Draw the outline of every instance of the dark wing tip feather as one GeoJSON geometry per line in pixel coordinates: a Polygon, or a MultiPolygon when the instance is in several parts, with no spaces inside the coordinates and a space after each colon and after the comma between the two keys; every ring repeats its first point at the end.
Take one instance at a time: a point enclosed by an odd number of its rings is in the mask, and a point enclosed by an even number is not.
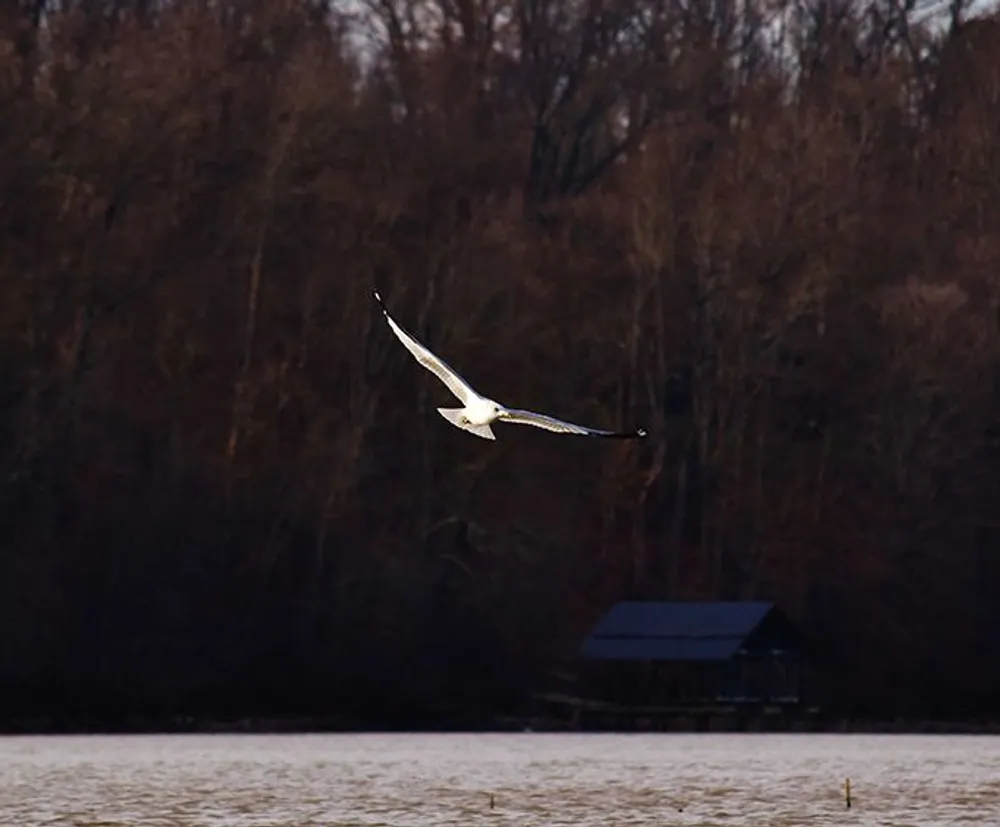
{"type": "Polygon", "coordinates": [[[616,439],[636,439],[643,438],[648,434],[643,428],[638,428],[633,431],[600,432],[592,434],[592,435],[600,437],[616,439]]]}

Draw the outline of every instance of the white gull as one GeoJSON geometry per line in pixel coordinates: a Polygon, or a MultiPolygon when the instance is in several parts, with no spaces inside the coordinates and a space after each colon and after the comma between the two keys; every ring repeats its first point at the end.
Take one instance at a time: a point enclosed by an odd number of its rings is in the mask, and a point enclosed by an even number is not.
{"type": "Polygon", "coordinates": [[[439,378],[444,384],[464,405],[460,408],[437,408],[438,412],[453,425],[484,439],[495,440],[495,436],[489,426],[495,422],[529,425],[557,433],[621,439],[640,438],[647,436],[643,428],[632,431],[610,431],[591,428],[567,422],[545,415],[525,410],[508,408],[478,393],[452,368],[442,359],[435,355],[395,322],[389,313],[379,293],[375,290],[374,295],[391,329],[419,364],[439,378]]]}

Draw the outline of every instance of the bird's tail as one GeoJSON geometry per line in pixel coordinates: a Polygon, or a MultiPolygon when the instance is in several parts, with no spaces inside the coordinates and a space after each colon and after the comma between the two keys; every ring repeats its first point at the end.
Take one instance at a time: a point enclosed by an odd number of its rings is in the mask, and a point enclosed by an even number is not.
{"type": "Polygon", "coordinates": [[[489,425],[474,425],[462,422],[461,419],[464,408],[437,408],[438,412],[448,421],[456,427],[467,431],[481,438],[489,440],[495,440],[496,438],[489,425]]]}

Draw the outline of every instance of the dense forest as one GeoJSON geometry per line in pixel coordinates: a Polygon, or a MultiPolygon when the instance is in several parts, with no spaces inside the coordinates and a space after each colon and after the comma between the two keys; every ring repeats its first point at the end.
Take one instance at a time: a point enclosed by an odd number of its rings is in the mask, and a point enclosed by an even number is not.
{"type": "Polygon", "coordinates": [[[114,721],[124,716],[329,715],[360,727],[479,722],[516,704],[550,670],[570,663],[581,636],[616,599],[774,599],[803,631],[816,663],[816,702],[847,715],[1000,715],[1000,60],[1000,21],[957,0],[354,0],[7,0],[0,16],[0,718],[114,721]],[[645,427],[646,440],[605,442],[501,425],[490,443],[451,427],[434,409],[455,401],[394,339],[371,296],[376,285],[399,320],[493,398],[603,428],[645,427]]]}

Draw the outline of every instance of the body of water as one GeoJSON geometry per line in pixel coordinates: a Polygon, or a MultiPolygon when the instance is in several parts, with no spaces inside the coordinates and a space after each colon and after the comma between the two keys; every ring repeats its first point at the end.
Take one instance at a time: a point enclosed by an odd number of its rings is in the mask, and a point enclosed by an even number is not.
{"type": "Polygon", "coordinates": [[[1000,736],[681,734],[556,734],[294,735],[30,736],[0,738],[0,826],[13,827],[304,827],[443,825],[577,825],[584,827],[627,825],[763,825],[891,825],[895,827],[943,827],[947,825],[1000,825],[1000,736]],[[851,777],[853,807],[845,808],[844,779],[851,777]]]}

